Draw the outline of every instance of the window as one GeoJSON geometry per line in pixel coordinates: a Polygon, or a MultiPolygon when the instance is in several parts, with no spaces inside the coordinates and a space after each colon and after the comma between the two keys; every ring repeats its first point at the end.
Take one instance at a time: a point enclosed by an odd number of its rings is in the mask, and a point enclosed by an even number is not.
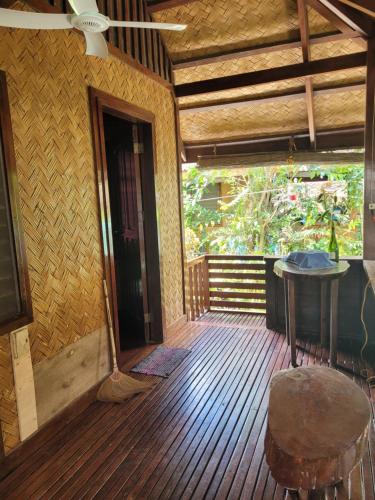
{"type": "Polygon", "coordinates": [[[0,70],[0,334],[6,333],[30,323],[32,319],[32,311],[27,268],[18,198],[18,192],[10,115],[5,75],[0,70]]]}

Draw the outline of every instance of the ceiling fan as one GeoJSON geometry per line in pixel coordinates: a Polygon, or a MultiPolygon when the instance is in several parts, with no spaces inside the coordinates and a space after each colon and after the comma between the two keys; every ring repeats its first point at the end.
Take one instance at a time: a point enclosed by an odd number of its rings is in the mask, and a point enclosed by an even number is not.
{"type": "Polygon", "coordinates": [[[168,30],[181,31],[185,29],[187,25],[179,24],[162,23],[152,22],[120,21],[112,20],[99,12],[96,0],[68,0],[75,14],[50,14],[20,11],[10,9],[0,8],[0,26],[5,27],[29,29],[70,29],[75,28],[83,32],[86,40],[86,54],[99,57],[105,59],[108,55],[108,49],[106,41],[102,33],[112,27],[144,28],[149,29],[163,29],[168,30]]]}

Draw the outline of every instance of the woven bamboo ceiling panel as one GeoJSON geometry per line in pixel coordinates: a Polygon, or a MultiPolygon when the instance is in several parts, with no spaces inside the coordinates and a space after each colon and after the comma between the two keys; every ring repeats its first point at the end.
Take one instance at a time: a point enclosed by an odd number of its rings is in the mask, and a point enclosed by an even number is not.
{"type": "Polygon", "coordinates": [[[290,80],[276,82],[248,87],[244,87],[235,89],[198,95],[179,98],[179,104],[191,104],[201,102],[206,102],[219,99],[228,99],[240,97],[251,97],[264,95],[293,89],[304,85],[304,78],[297,78],[290,80]]]}
{"type": "Polygon", "coordinates": [[[355,53],[363,51],[363,47],[361,47],[355,39],[346,39],[348,40],[343,40],[321,44],[315,44],[311,45],[311,56],[313,60],[339,56],[344,55],[355,53]]]}
{"type": "Polygon", "coordinates": [[[250,72],[303,62],[302,61],[302,54],[300,49],[287,50],[269,53],[259,54],[243,58],[230,60],[183,69],[175,71],[175,78],[176,84],[181,84],[190,82],[243,73],[250,72]]]}
{"type": "Polygon", "coordinates": [[[361,125],[364,123],[365,115],[365,90],[359,90],[331,95],[321,95],[314,98],[314,106],[316,125],[320,129],[357,125],[361,125]]]}
{"type": "MultiPolygon", "coordinates": [[[[184,5],[162,11],[153,15],[156,21],[185,23],[189,26],[185,32],[164,32],[163,36],[173,60],[180,61],[224,53],[234,49],[249,48],[275,42],[300,41],[300,30],[296,0],[241,0],[234,2],[227,0],[197,0],[184,5]]],[[[306,103],[304,99],[297,100],[278,101],[246,106],[241,106],[186,113],[181,113],[181,128],[183,141],[193,141],[236,137],[242,135],[254,136],[280,133],[299,129],[308,130],[306,103]]],[[[241,58],[213,62],[174,70],[176,85],[296,64],[303,62],[301,47],[260,53],[241,58]]],[[[304,77],[290,80],[179,98],[179,106],[190,106],[228,100],[261,97],[267,97],[289,91],[303,91],[305,84],[304,77]]],[[[332,42],[311,44],[311,59],[316,60],[359,52],[364,49],[354,38],[332,42]]],[[[330,86],[358,83],[364,80],[364,68],[314,76],[313,81],[315,89],[330,86]]],[[[353,111],[345,118],[339,117],[335,125],[332,112],[339,109],[335,104],[325,110],[324,105],[319,106],[319,122],[334,128],[344,123],[363,123],[363,117],[360,111],[360,96],[354,96],[353,111]]],[[[309,35],[337,34],[337,28],[315,10],[308,6],[309,35]]],[[[333,97],[329,95],[319,102],[345,102],[352,95],[341,92],[333,97]]]]}
{"type": "Polygon", "coordinates": [[[188,4],[154,14],[154,20],[166,22],[180,22],[188,24],[188,28],[183,32],[163,32],[163,36],[173,60],[181,59],[192,56],[208,55],[222,48],[228,49],[284,40],[293,39],[298,35],[298,19],[295,0],[200,0],[188,4]]]}
{"type": "Polygon", "coordinates": [[[332,84],[337,85],[355,83],[355,82],[364,81],[366,77],[366,68],[357,68],[355,69],[339,71],[332,73],[317,75],[313,77],[315,88],[332,84]]]}
{"type": "Polygon", "coordinates": [[[181,115],[181,130],[183,141],[198,141],[204,139],[211,139],[230,138],[242,136],[258,136],[271,134],[288,133],[298,130],[307,128],[307,114],[304,99],[285,102],[277,102],[265,103],[254,106],[247,106],[239,108],[220,109],[220,110],[191,114],[181,115]]]}
{"type": "Polygon", "coordinates": [[[316,11],[308,6],[308,11],[309,31],[311,35],[333,32],[336,31],[335,27],[326,19],[316,11]]]}

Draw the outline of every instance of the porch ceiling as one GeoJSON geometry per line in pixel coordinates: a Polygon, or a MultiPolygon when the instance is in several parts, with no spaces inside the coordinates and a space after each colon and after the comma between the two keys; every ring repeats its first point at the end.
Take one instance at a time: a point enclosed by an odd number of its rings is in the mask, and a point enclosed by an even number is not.
{"type": "MultiPolygon", "coordinates": [[[[344,127],[363,126],[365,118],[365,68],[358,64],[343,70],[324,72],[310,76],[298,76],[298,68],[292,78],[207,92],[204,83],[216,79],[284,67],[363,52],[367,48],[364,34],[333,14],[318,0],[206,0],[157,2],[150,0],[149,4],[161,6],[154,9],[153,16],[156,21],[186,23],[189,27],[183,32],[163,32],[162,35],[174,64],[174,77],[177,91],[183,88],[178,86],[202,81],[202,92],[193,88],[193,94],[178,97],[180,111],[182,140],[186,143],[244,137],[248,138],[309,131],[312,146],[316,147],[316,139],[319,129],[336,129],[344,127]]],[[[365,27],[372,24],[370,17],[351,9],[358,16],[365,27]]]]}

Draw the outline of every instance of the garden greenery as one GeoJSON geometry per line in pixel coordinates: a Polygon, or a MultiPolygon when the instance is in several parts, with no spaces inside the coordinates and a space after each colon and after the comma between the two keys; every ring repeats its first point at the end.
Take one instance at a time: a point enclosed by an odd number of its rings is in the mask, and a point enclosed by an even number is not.
{"type": "Polygon", "coordinates": [[[258,167],[234,171],[228,170],[217,170],[205,171],[193,166],[183,173],[183,185],[185,224],[185,240],[188,259],[204,253],[233,254],[286,254],[292,250],[312,249],[327,250],[330,236],[330,220],[333,213],[336,221],[336,231],[341,256],[361,255],[362,249],[363,171],[363,165],[347,165],[335,167],[306,167],[298,169],[294,166],[258,167]],[[222,197],[218,200],[217,209],[209,208],[202,203],[210,184],[219,182],[222,186],[222,197]]]}

